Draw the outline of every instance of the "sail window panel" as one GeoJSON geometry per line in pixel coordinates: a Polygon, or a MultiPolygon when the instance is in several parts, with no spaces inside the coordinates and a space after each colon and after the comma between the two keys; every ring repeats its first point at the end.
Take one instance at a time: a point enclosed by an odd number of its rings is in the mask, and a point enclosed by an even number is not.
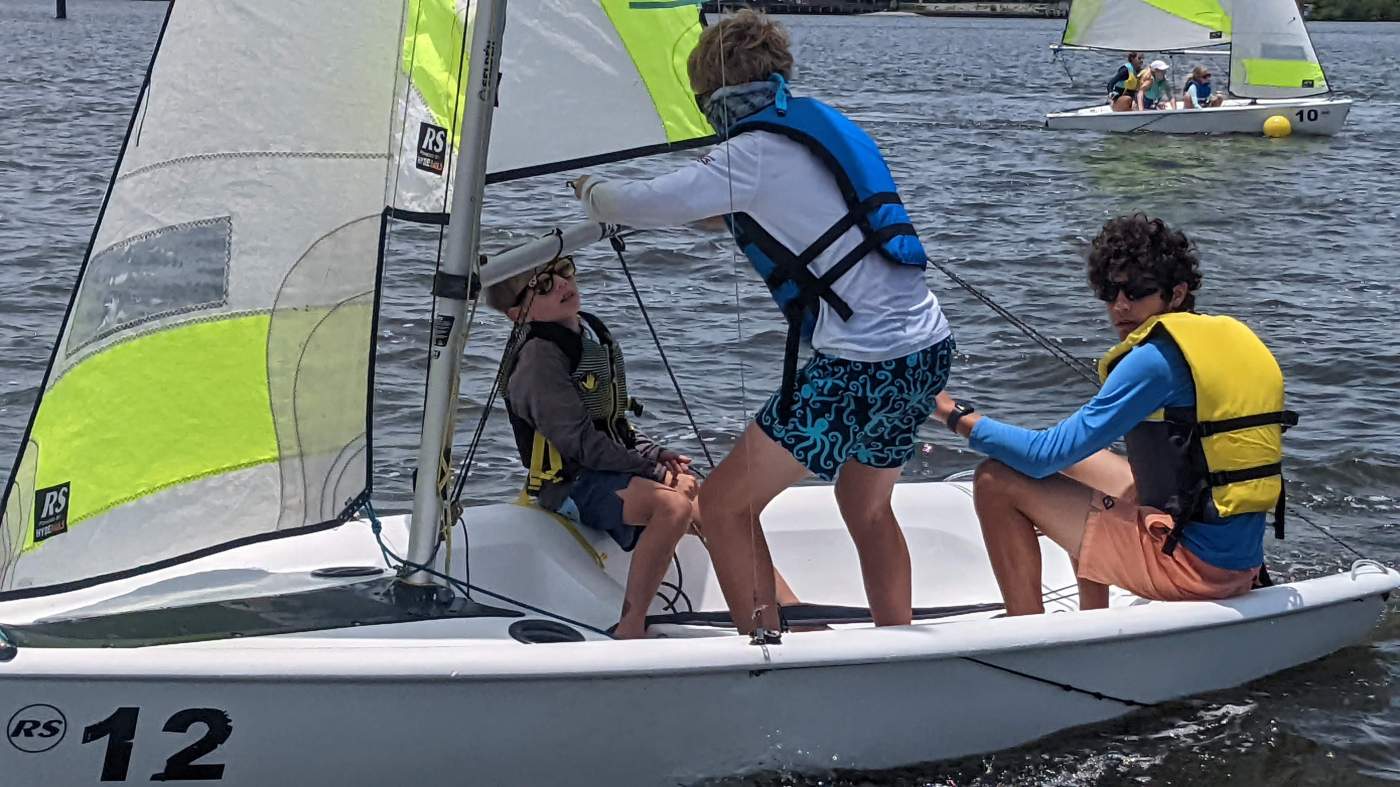
{"type": "Polygon", "coordinates": [[[1290,43],[1281,44],[1277,43],[1264,42],[1259,48],[1259,57],[1263,59],[1283,61],[1307,61],[1311,58],[1309,51],[1301,45],[1290,43]]]}
{"type": "Polygon", "coordinates": [[[113,245],[92,256],[75,308],[66,351],[71,355],[97,340],[164,317],[201,310],[219,308],[226,302],[232,243],[232,220],[226,216],[160,228],[113,245]]]}

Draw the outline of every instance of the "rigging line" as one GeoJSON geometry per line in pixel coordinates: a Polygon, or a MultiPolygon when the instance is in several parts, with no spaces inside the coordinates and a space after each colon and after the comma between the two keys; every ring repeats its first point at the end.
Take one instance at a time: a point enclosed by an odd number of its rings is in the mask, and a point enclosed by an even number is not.
{"type": "Polygon", "coordinates": [[[537,294],[533,287],[526,287],[526,299],[520,306],[520,319],[512,321],[512,329],[509,335],[480,416],[462,463],[455,483],[451,500],[455,504],[459,502],[465,488],[466,480],[470,473],[488,420],[492,412],[502,384],[505,368],[518,344],[521,336],[525,331],[526,317],[537,294]]]}
{"type": "Polygon", "coordinates": [[[367,501],[364,509],[371,522],[371,528],[386,563],[392,568],[395,561],[400,564],[396,570],[401,572],[405,568],[415,571],[419,571],[444,580],[463,593],[466,598],[471,599],[471,593],[476,592],[519,607],[543,616],[552,618],[610,639],[614,638],[607,631],[557,613],[463,581],[430,567],[415,563],[400,556],[387,546],[382,537],[382,524],[374,513],[372,508],[367,501]]]}
{"type": "MultiPolygon", "coordinates": [[[[743,344],[742,307],[740,284],[739,250],[737,244],[730,245],[732,279],[734,287],[736,342],[735,355],[739,376],[741,422],[745,426],[741,429],[740,440],[747,429],[748,422],[745,365],[740,350],[743,344]]],[[[756,540],[762,534],[754,531],[759,518],[750,498],[748,502],[749,547],[752,556],[750,562],[753,593],[752,599],[753,609],[753,642],[766,648],[775,632],[765,632],[761,624],[762,612],[758,596],[759,585],[756,540]]],[[[716,130],[725,153],[725,172],[730,216],[734,213],[733,161],[729,156],[732,150],[727,131],[733,119],[726,103],[721,106],[725,131],[716,130]]],[[[719,63],[721,87],[729,87],[725,54],[724,25],[718,26],[719,46],[719,63]]],[[[753,477],[751,450],[744,450],[745,476],[753,477]]],[[[769,657],[765,650],[765,660],[769,657]]]]}
{"type": "Polygon", "coordinates": [[[1367,556],[1363,554],[1340,538],[1334,534],[1327,528],[1314,522],[1302,512],[1297,506],[1291,508],[1293,514],[1297,516],[1318,531],[1349,551],[1358,558],[1367,560],[1367,556]]]}
{"type": "Polygon", "coordinates": [[[620,237],[614,236],[609,240],[617,257],[647,327],[682,407],[709,466],[712,471],[716,464],[701,433],[678,380],[669,362],[662,343],[650,317],[641,295],[624,257],[625,243],[620,237]]]}
{"type": "Polygon", "coordinates": [[[1100,385],[1097,375],[1097,370],[1088,362],[1073,355],[1008,310],[978,288],[969,283],[946,266],[931,257],[928,262],[956,284],[971,294],[1073,371],[1097,387],[1100,385]]]}
{"type": "Polygon", "coordinates": [[[1000,665],[970,656],[962,656],[961,659],[973,663],[1067,691],[1088,696],[1101,701],[1106,700],[1137,708],[1148,708],[1157,707],[1157,703],[1144,702],[1120,697],[1065,683],[1000,665]]]}

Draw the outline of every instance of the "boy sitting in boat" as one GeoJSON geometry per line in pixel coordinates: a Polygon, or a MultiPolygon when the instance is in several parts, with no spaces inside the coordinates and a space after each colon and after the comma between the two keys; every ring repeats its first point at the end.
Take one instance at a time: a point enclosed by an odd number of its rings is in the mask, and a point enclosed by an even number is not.
{"type": "Polygon", "coordinates": [[[658,445],[634,430],[625,415],[640,409],[628,395],[621,350],[601,321],[581,310],[572,259],[564,257],[486,288],[486,304],[508,316],[524,332],[505,368],[505,401],[522,462],[529,471],[526,490],[543,507],[610,535],[622,549],[633,553],[620,619],[613,633],[618,638],[644,637],[646,612],[662,581],[677,544],[695,519],[694,502],[699,488],[688,457],[658,445]]]}
{"type": "Polygon", "coordinates": [[[1088,254],[1088,280],[1121,341],[1100,360],[1101,391],[1087,404],[1052,428],[1034,432],[977,415],[970,406],[942,393],[935,416],[990,458],[977,469],[973,498],[993,567],[1009,615],[1042,613],[1038,530],[1064,548],[1076,565],[1081,609],[1106,608],[1110,583],[1154,601],[1222,599],[1247,592],[1261,572],[1266,512],[1274,511],[1277,534],[1282,535],[1281,433],[1297,416],[1284,410],[1283,376],[1272,354],[1248,327],[1232,318],[1194,313],[1194,293],[1202,284],[1195,248],[1187,237],[1157,219],[1138,214],[1107,221],[1088,254]],[[1105,449],[1126,437],[1127,459],[1105,449]]]}

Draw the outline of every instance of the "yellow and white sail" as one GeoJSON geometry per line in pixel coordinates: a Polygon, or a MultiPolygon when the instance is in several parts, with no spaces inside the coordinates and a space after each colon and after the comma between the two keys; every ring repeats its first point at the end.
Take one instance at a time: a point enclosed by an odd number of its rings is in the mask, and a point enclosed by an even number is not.
{"type": "MultiPolygon", "coordinates": [[[[343,522],[368,494],[373,341],[384,234],[398,216],[444,220],[462,110],[477,94],[461,61],[473,8],[452,0],[180,0],[172,5],[30,423],[0,506],[0,596],[46,592],[149,569],[238,544],[343,522]],[[444,132],[427,139],[427,125],[444,132]]],[[[611,0],[514,0],[507,18],[499,108],[490,145],[490,173],[498,180],[695,145],[711,135],[685,80],[685,61],[701,30],[698,3],[611,0]]]]}
{"type": "Polygon", "coordinates": [[[1231,41],[1234,27],[1231,6],[1243,4],[1254,0],[1126,0],[1073,0],[1063,35],[1064,45],[1127,51],[1166,51],[1224,44],[1231,41]]]}
{"type": "Polygon", "coordinates": [[[1236,35],[1231,49],[1230,94],[1245,98],[1282,99],[1312,96],[1330,92],[1324,72],[1313,47],[1301,13],[1293,0],[1250,0],[1250,2],[1236,2],[1236,35]]]}
{"type": "MultiPolygon", "coordinates": [[[[697,106],[687,78],[686,61],[703,28],[698,2],[616,0],[513,0],[508,3],[497,106],[494,110],[488,160],[488,184],[700,145],[710,141],[714,133],[697,106]]],[[[469,25],[469,10],[461,0],[409,0],[404,29],[402,63],[394,128],[399,165],[391,183],[390,204],[403,212],[440,213],[449,205],[450,168],[456,152],[463,107],[479,90],[460,84],[467,72],[462,44],[469,25]]]]}

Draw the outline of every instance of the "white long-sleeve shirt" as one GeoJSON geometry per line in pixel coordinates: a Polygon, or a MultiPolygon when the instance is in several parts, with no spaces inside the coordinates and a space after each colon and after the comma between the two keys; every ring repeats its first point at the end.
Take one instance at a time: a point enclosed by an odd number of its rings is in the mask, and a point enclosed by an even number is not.
{"type": "MultiPolygon", "coordinates": [[[[747,213],[785,247],[799,253],[845,215],[847,208],[834,176],[812,152],[800,143],[773,132],[755,131],[738,135],[687,166],[653,179],[634,181],[589,179],[581,197],[592,220],[644,228],[675,226],[736,212],[747,213]]],[[[912,354],[950,336],[948,324],[919,267],[893,263],[873,251],[833,284],[832,289],[852,308],[852,318],[843,321],[823,299],[812,339],[814,350],[853,361],[884,361],[912,354]]],[[[859,229],[853,227],[815,259],[809,268],[819,277],[864,239],[859,229]]]]}

